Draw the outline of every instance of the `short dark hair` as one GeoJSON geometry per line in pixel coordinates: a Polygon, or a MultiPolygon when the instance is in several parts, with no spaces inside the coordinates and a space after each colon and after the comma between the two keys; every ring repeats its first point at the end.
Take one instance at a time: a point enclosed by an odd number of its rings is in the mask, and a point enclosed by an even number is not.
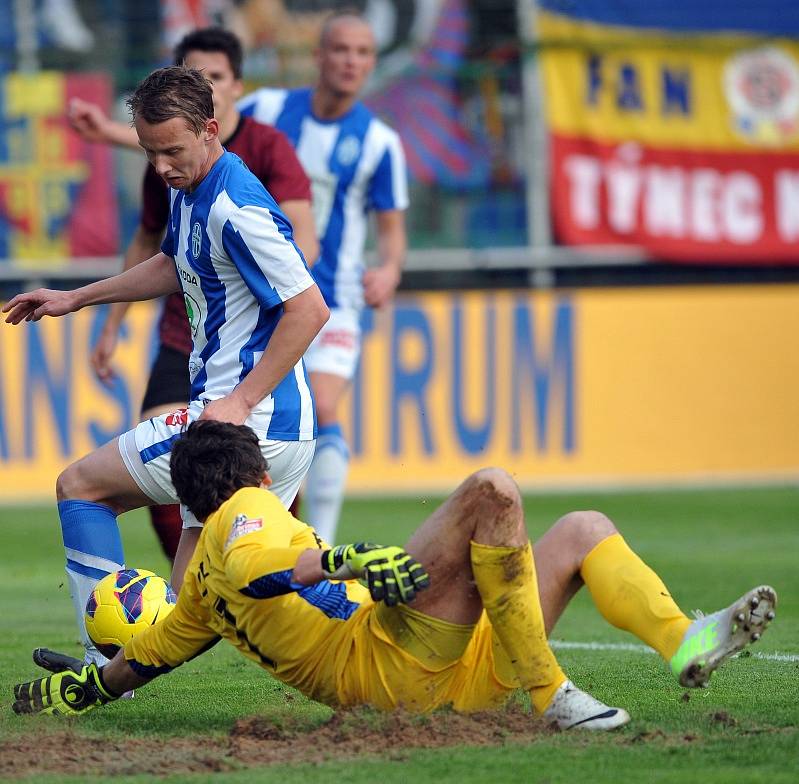
{"type": "Polygon", "coordinates": [[[213,94],[211,84],[200,71],[179,66],[169,66],[153,72],[140,83],[131,97],[126,102],[134,120],[140,117],[148,123],[155,124],[165,122],[176,117],[183,117],[198,137],[205,129],[207,120],[214,117],[213,94]]]}
{"type": "Polygon", "coordinates": [[[268,464],[262,454],[257,436],[249,426],[232,424],[213,420],[199,420],[190,424],[183,435],[177,439],[172,448],[170,462],[171,478],[179,499],[195,516],[199,521],[203,521],[242,487],[259,487],[268,468],[268,464]]]}
{"type": "Polygon", "coordinates": [[[242,76],[243,50],[240,40],[234,33],[219,27],[209,27],[193,31],[184,36],[174,48],[174,59],[175,65],[183,65],[189,52],[198,51],[224,54],[227,58],[235,78],[240,80],[242,76]]]}

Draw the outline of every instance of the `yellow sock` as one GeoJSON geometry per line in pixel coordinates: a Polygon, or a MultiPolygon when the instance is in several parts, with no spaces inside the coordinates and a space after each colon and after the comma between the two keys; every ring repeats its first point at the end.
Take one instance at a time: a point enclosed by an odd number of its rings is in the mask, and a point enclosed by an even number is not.
{"type": "Polygon", "coordinates": [[[495,633],[512,663],[522,687],[529,691],[535,709],[540,713],[546,709],[558,688],[566,679],[548,644],[539,596],[533,555],[529,543],[521,547],[497,547],[471,542],[471,561],[474,578],[484,606],[495,633]]]}
{"type": "Polygon", "coordinates": [[[631,550],[620,534],[614,534],[602,541],[591,550],[584,560],[580,572],[598,610],[612,625],[632,633],[660,653],[667,662],[672,658],[691,622],[681,611],[656,573],[631,550]]]}

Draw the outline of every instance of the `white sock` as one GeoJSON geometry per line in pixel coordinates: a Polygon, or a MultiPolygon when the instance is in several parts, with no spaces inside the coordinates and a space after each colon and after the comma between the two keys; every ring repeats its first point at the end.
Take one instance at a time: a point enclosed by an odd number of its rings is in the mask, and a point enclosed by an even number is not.
{"type": "Polygon", "coordinates": [[[95,578],[83,575],[67,567],[66,570],[80,637],[85,649],[84,659],[85,663],[95,663],[100,667],[109,661],[93,644],[86,631],[84,616],[86,604],[97,582],[95,578]]]}
{"type": "Polygon", "coordinates": [[[305,487],[305,500],[307,512],[307,522],[313,526],[320,537],[330,544],[334,544],[347,475],[349,459],[349,451],[338,424],[320,427],[317,440],[315,454],[306,478],[305,487]]]}

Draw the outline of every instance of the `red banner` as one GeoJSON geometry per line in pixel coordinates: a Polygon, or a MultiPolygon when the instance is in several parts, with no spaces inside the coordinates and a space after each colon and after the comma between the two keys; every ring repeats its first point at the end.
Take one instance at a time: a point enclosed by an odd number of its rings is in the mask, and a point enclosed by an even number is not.
{"type": "Polygon", "coordinates": [[[632,142],[605,144],[588,139],[572,138],[552,134],[553,210],[558,241],[568,244],[634,243],[645,247],[656,257],[684,260],[749,262],[756,258],[778,263],[799,262],[799,165],[796,154],[759,151],[750,153],[656,149],[632,142]]]}
{"type": "Polygon", "coordinates": [[[763,10],[753,6],[736,17],[743,31],[733,36],[701,3],[676,15],[668,0],[634,0],[629,3],[575,1],[567,6],[545,0],[537,19],[537,34],[560,45],[543,48],[542,61],[551,152],[554,221],[557,239],[566,244],[626,244],[642,246],[652,257],[682,261],[725,263],[799,264],[799,42],[791,37],[764,42],[754,35],[763,10]],[[679,28],[665,22],[679,20],[679,28]]]}

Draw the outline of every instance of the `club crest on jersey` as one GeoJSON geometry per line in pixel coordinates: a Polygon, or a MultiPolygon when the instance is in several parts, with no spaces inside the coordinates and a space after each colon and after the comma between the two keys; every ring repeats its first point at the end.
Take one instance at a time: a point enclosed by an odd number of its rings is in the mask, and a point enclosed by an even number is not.
{"type": "Polygon", "coordinates": [[[192,337],[196,336],[200,321],[200,308],[198,302],[188,293],[184,292],[184,301],[192,337]]]}
{"type": "Polygon", "coordinates": [[[202,241],[202,229],[199,222],[195,222],[192,227],[191,238],[191,252],[194,259],[197,260],[200,256],[202,241]]]}
{"type": "Polygon", "coordinates": [[[338,162],[343,166],[351,166],[357,159],[360,153],[360,141],[355,135],[348,135],[341,140],[337,146],[336,155],[338,162]]]}
{"type": "Polygon", "coordinates": [[[225,543],[225,549],[230,546],[233,541],[244,535],[263,528],[263,522],[262,518],[249,519],[245,514],[240,514],[235,518],[229,534],[225,543]]]}
{"type": "Polygon", "coordinates": [[[202,369],[205,364],[199,359],[191,359],[189,362],[189,372],[190,380],[193,381],[202,369]]]}

